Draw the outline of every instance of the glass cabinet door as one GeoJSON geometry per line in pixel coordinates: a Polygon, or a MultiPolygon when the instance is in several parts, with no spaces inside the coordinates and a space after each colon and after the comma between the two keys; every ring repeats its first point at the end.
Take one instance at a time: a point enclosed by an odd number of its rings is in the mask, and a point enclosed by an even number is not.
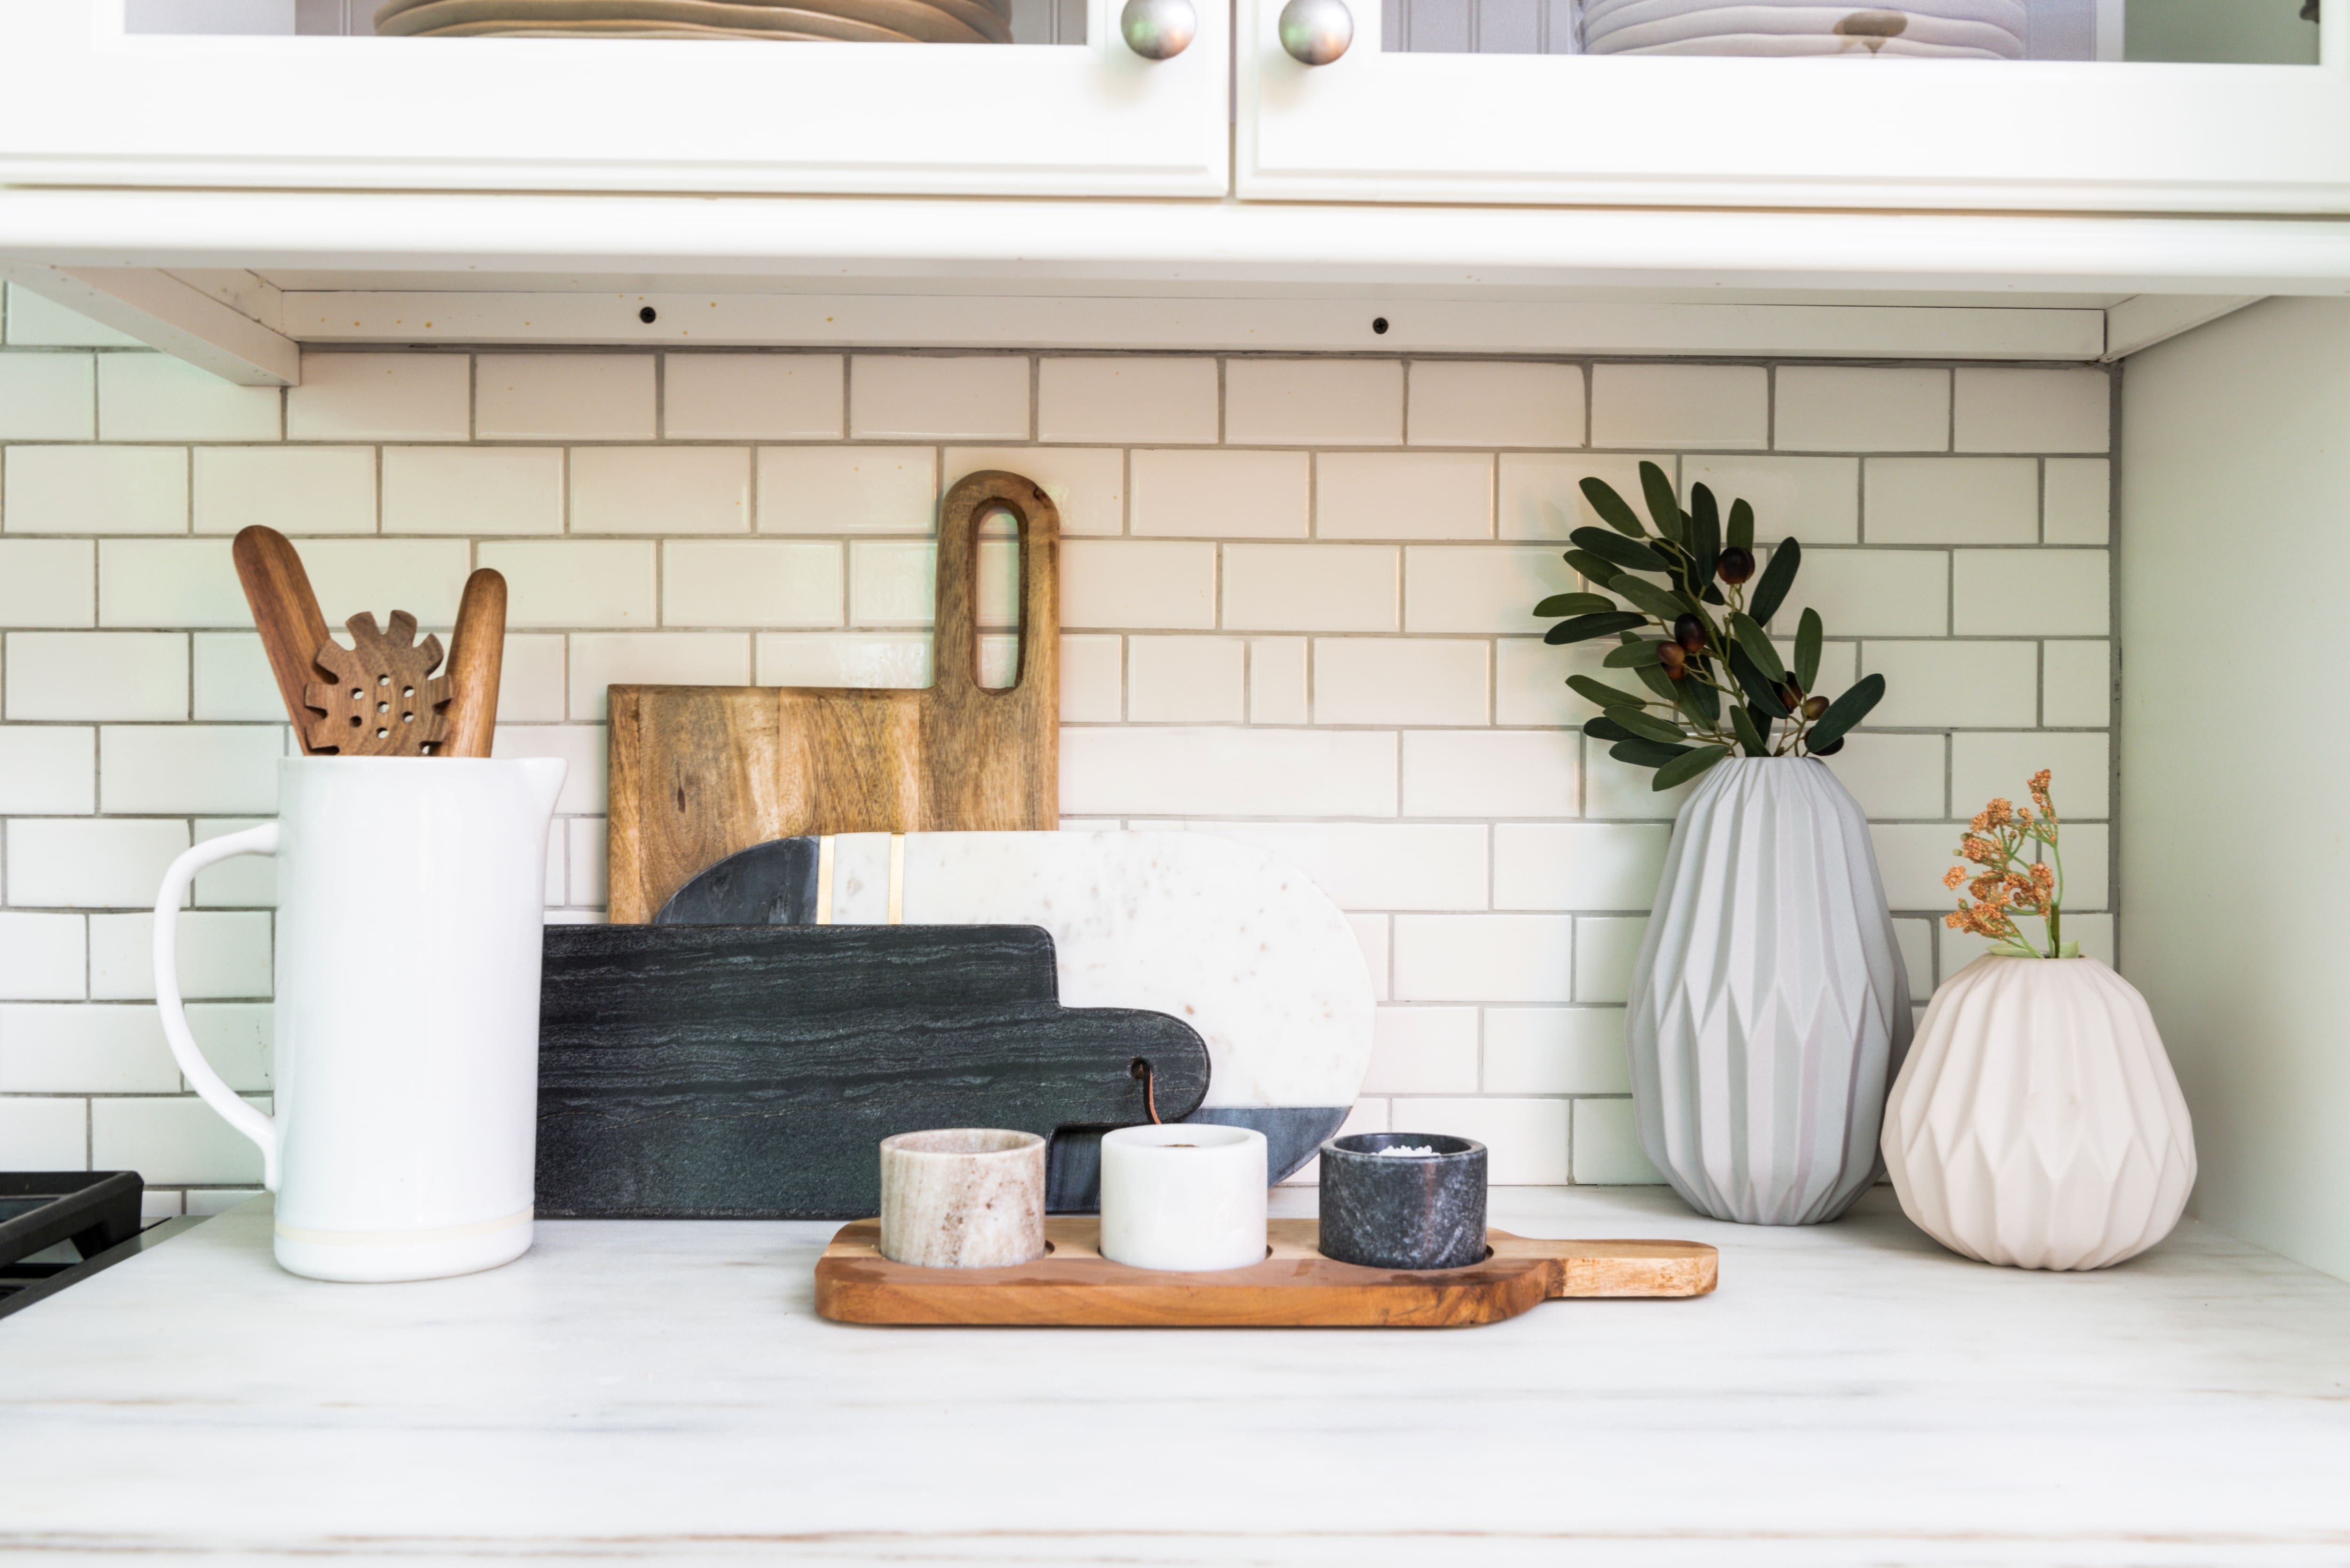
{"type": "Polygon", "coordinates": [[[362,189],[1021,195],[1216,195],[1228,186],[1228,19],[1221,0],[1172,1],[1191,36],[1175,51],[1163,29],[1150,59],[1122,37],[1117,0],[0,0],[0,55],[11,67],[0,104],[0,183],[362,189]]]}
{"type": "Polygon", "coordinates": [[[2350,212],[2350,0],[1238,0],[1236,191],[1253,198],[1527,203],[2326,213],[2350,212]]]}

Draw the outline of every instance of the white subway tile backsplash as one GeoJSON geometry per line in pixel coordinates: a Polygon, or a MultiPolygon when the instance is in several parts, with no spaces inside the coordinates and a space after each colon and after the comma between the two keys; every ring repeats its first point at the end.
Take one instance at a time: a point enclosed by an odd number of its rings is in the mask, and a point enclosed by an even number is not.
{"type": "Polygon", "coordinates": [[[1574,1104],[1574,1181],[1596,1185],[1660,1185],[1664,1179],[1640,1148],[1632,1101],[1628,1098],[1576,1100],[1574,1104]]]}
{"type": "Polygon", "coordinates": [[[1525,910],[1648,909],[1655,899],[1670,830],[1660,823],[1500,823],[1494,826],[1493,906],[1498,909],[1525,910]]]}
{"type": "Polygon", "coordinates": [[[1580,488],[1586,478],[1597,478],[1645,513],[1638,468],[1642,461],[1655,461],[1669,479],[1676,472],[1679,461],[1669,454],[1619,454],[1603,453],[1560,455],[1503,452],[1499,455],[1497,490],[1498,535],[1503,539],[1566,540],[1575,527],[1604,526],[1580,488]]]}
{"type": "MultiPolygon", "coordinates": [[[[257,633],[201,632],[192,635],[192,718],[206,722],[278,722],[286,719],[286,710],[257,633]]],[[[505,659],[509,680],[515,661],[511,645],[505,659]]]]}
{"type": "Polygon", "coordinates": [[[14,354],[0,358],[0,441],[70,441],[91,440],[95,433],[95,369],[92,355],[52,352],[48,354],[14,354]]]}
{"type": "MultiPolygon", "coordinates": [[[[1479,1088],[1479,1020],[1477,1009],[1468,1007],[1382,1007],[1376,1012],[1373,1053],[1364,1085],[1365,1094],[1474,1094],[1479,1088]]],[[[0,1030],[5,1030],[5,1017],[0,1015],[0,1030]]]]}
{"type": "Polygon", "coordinates": [[[172,721],[188,717],[188,641],[184,636],[155,633],[77,632],[12,632],[5,639],[5,717],[9,722],[77,720],[172,721]]]}
{"type": "Polygon", "coordinates": [[[1249,640],[1249,720],[1259,724],[1303,724],[1310,722],[1309,639],[1302,638],[1257,638],[1249,640]]]}
{"type": "Polygon", "coordinates": [[[1941,637],[1950,629],[1950,556],[1939,551],[1874,551],[1863,549],[1804,550],[1795,582],[1771,626],[1779,636],[1793,635],[1804,607],[1817,609],[1829,637],[1847,638],[1858,636],[1941,637]]]}
{"type": "Polygon", "coordinates": [[[1872,452],[1937,452],[1949,450],[1950,436],[1950,376],[1942,369],[1786,366],[1776,370],[1774,447],[1782,451],[1872,452]]]}
{"type": "Polygon", "coordinates": [[[1493,460],[1490,454],[1438,452],[1379,453],[1325,452],[1316,459],[1315,535],[1323,538],[1389,539],[1485,539],[1492,536],[1494,497],[1493,460]]]}
{"type": "Polygon", "coordinates": [[[49,1097],[0,1097],[0,1147],[10,1150],[11,1164],[36,1170],[81,1170],[89,1168],[88,1133],[88,1101],[78,1098],[49,1097]]]}
{"type": "Polygon", "coordinates": [[[99,437],[107,441],[276,441],[281,437],[283,393],[276,388],[241,386],[172,356],[154,354],[109,354],[98,358],[99,437]]]}
{"type": "Polygon", "coordinates": [[[1030,436],[1030,361],[1023,356],[973,356],[858,355],[849,366],[849,434],[855,440],[904,441],[923,439],[968,441],[1024,441],[1030,436]]]}
{"type": "Polygon", "coordinates": [[[1061,619],[1071,628],[1203,629],[1215,626],[1216,546],[1209,544],[1129,540],[1070,539],[1062,544],[1061,619]]]}
{"type": "MultiPolygon", "coordinates": [[[[184,911],[178,917],[178,978],[183,997],[192,1000],[266,998],[272,994],[272,916],[265,911],[184,911]]],[[[91,995],[97,1001],[151,1001],[155,997],[152,912],[91,915],[89,934],[91,995]]]]}
{"type": "Polygon", "coordinates": [[[507,578],[509,595],[508,626],[519,628],[647,628],[655,625],[656,545],[646,541],[507,541],[480,545],[476,552],[477,566],[497,569],[507,578]]]}
{"type": "Polygon", "coordinates": [[[1664,364],[1600,364],[1592,368],[1592,445],[1610,449],[1663,447],[1747,450],[1769,446],[1769,371],[1759,366],[1664,364]]]}
{"type": "MultiPolygon", "coordinates": [[[[84,1164],[90,1104],[189,1106],[143,1003],[148,904],[172,851],[262,819],[290,732],[226,555],[227,533],[263,521],[297,538],[329,618],[408,607],[442,634],[473,564],[507,573],[512,599],[497,754],[559,754],[570,768],[548,849],[549,919],[595,921],[605,898],[603,690],[614,679],[912,687],[931,680],[932,537],[941,493],[967,472],[1003,468],[1043,484],[1063,514],[1064,825],[1226,832],[1294,862],[1346,904],[1382,1006],[1375,1065],[1354,1122],[1471,1132],[1493,1145],[1498,1179],[1654,1180],[1632,1135],[1621,998],[1681,788],[1665,793],[1575,730],[1590,711],[1563,677],[1598,670],[1606,643],[1546,648],[1532,604],[1576,584],[1559,553],[1592,515],[1577,482],[1599,474],[1642,509],[1638,462],[1755,506],[1761,539],[1802,538],[1808,560],[1778,639],[1810,594],[1829,616],[1820,688],[1840,691],[1858,668],[1887,674],[1888,697],[1832,763],[1876,824],[1905,911],[1898,929],[1920,998],[1969,951],[1935,924],[1969,790],[2017,794],[2031,766],[2055,766],[2078,938],[2110,953],[2106,783],[2111,466],[2102,442],[2104,372],[1835,365],[1650,365],[1091,355],[504,352],[471,353],[313,354],[276,431],[208,423],[281,395],[214,400],[152,354],[26,353],[0,349],[0,1002],[33,1016],[28,1034],[0,1008],[0,1124],[32,1105],[84,1164]],[[114,421],[150,420],[148,445],[115,446],[89,412],[109,374],[114,421]]],[[[240,858],[198,878],[190,983],[219,998],[266,995],[276,865],[240,858]]],[[[240,1093],[270,1089],[265,1000],[206,1000],[191,1020],[240,1093]]],[[[1017,551],[995,537],[981,555],[983,680],[1010,679],[1017,551]]],[[[251,1177],[214,1172],[200,1207],[241,1201],[251,1177]]]]}
{"type": "MultiPolygon", "coordinates": [[[[137,1168],[149,1183],[254,1184],[262,1179],[261,1151],[193,1096],[172,1097],[112,1097],[90,1102],[90,1147],[95,1169],[137,1168]]],[[[250,1102],[265,1114],[269,1108],[266,1098],[250,1102]]]]}
{"type": "Polygon", "coordinates": [[[782,353],[671,353],[663,356],[662,433],[671,440],[765,441],[838,441],[844,431],[845,361],[839,355],[782,353]]]}
{"type": "Polygon", "coordinates": [[[94,731],[83,725],[0,725],[0,815],[77,815],[95,810],[94,731]]]}
{"type": "Polygon", "coordinates": [[[2104,368],[2036,369],[1960,367],[1955,372],[1954,431],[1956,451],[2012,452],[2105,452],[2110,445],[2109,422],[2112,377],[2104,368]]]}
{"type": "Polygon", "coordinates": [[[0,1006],[0,1094],[173,1094],[181,1087],[181,1076],[151,1007],[16,1004],[0,1006]]]}
{"type": "Polygon", "coordinates": [[[1064,722],[1116,722],[1123,717],[1124,655],[1123,639],[1116,636],[1063,634],[1059,646],[1060,716],[1064,722]]]}
{"type": "Polygon", "coordinates": [[[161,815],[169,813],[268,815],[276,809],[277,762],[286,753],[285,731],[281,725],[108,725],[99,732],[100,808],[113,814],[161,815]]]}
{"type": "Polygon", "coordinates": [[[1402,736],[1401,810],[1405,816],[1492,818],[1573,816],[1578,813],[1580,742],[1570,730],[1546,728],[1536,730],[1451,730],[1406,732],[1402,736]]]}
{"type": "Polygon", "coordinates": [[[1951,815],[1970,818],[1992,797],[2004,797],[2020,806],[2029,806],[2028,780],[2043,767],[2054,771],[2053,795],[2061,822],[2101,821],[2110,815],[2108,741],[2106,732],[2036,732],[1965,733],[1951,737],[1951,815]]]}
{"type": "Polygon", "coordinates": [[[371,534],[377,526],[377,466],[375,451],[367,447],[198,447],[193,453],[193,532],[234,535],[247,525],[264,525],[297,538],[307,535],[371,534]]]}
{"type": "Polygon", "coordinates": [[[2044,493],[2042,542],[2053,545],[2106,545],[2110,534],[2111,493],[2110,462],[2104,458],[2051,458],[2044,461],[2044,493]]]}
{"type": "Polygon", "coordinates": [[[1859,662],[1863,674],[1883,674],[1887,683],[1885,696],[1865,722],[1878,727],[2019,728],[2035,722],[2037,707],[2037,644],[2022,641],[1871,641],[1864,643],[1859,662]]]}
{"type": "Polygon", "coordinates": [[[2113,701],[2110,643],[2106,641],[2067,641],[2043,642],[2041,724],[2057,727],[2104,728],[2111,723],[2113,701]]]}
{"type": "Polygon", "coordinates": [[[756,460],[758,530],[763,533],[928,535],[934,532],[939,491],[937,450],[927,447],[782,447],[760,449],[756,460]]]}
{"type": "Polygon", "coordinates": [[[940,498],[967,474],[983,470],[1002,470],[1021,475],[1044,489],[1057,513],[1064,535],[1115,535],[1125,532],[1126,487],[1126,453],[1115,449],[1076,447],[951,448],[945,449],[940,498]]]}
{"type": "MultiPolygon", "coordinates": [[[[1940,819],[1950,814],[1946,797],[1947,741],[1941,734],[1896,733],[1864,730],[1848,734],[1845,747],[1827,761],[1828,766],[1871,819],[1940,819]]],[[[1842,688],[1824,682],[1819,689],[1823,694],[1833,694],[1842,688]]]]}
{"type": "Polygon", "coordinates": [[[6,342],[15,347],[84,347],[143,348],[147,346],[127,334],[96,321],[18,285],[11,285],[5,289],[6,342]]]}
{"type": "Polygon", "coordinates": [[[1400,362],[1364,359],[1234,358],[1225,361],[1225,440],[1235,444],[1304,445],[1397,445],[1403,434],[1403,370],[1400,362]]]}
{"type": "Polygon", "coordinates": [[[750,453],[743,448],[689,446],[685,447],[581,447],[570,452],[570,530],[575,534],[747,534],[751,524],[750,453]]]}
{"type": "Polygon", "coordinates": [[[6,903],[20,908],[152,908],[169,863],[191,844],[188,824],[180,820],[19,817],[6,823],[6,903]]]}
{"type": "Polygon", "coordinates": [[[561,448],[430,446],[387,446],[381,453],[381,510],[383,533],[465,535],[556,535],[565,531],[565,452],[561,448]]]}
{"type": "Polygon", "coordinates": [[[179,447],[16,446],[5,452],[5,477],[0,479],[0,519],[8,534],[142,535],[183,534],[188,531],[188,451],[179,447]]]}
{"type": "Polygon", "coordinates": [[[1889,907],[1898,910],[1947,910],[1952,907],[1952,898],[1941,880],[1950,867],[1959,863],[1956,855],[1963,824],[1911,825],[1872,823],[1870,832],[1881,877],[1889,907]]]}
{"type": "Polygon", "coordinates": [[[1166,637],[1137,636],[1127,639],[1128,720],[1139,722],[1237,722],[1245,719],[1247,643],[1242,639],[1218,637],[1166,637]]]}
{"type": "Polygon", "coordinates": [[[1871,458],[1865,471],[1866,540],[1870,545],[1950,544],[1962,545],[2032,544],[2039,538],[2039,464],[2033,459],[1950,457],[1946,458],[1871,458]]]}
{"type": "Polygon", "coordinates": [[[1560,914],[1399,914],[1394,920],[1395,999],[1401,1002],[1545,1002],[1574,1001],[1575,920],[1560,914]]]}
{"type": "Polygon", "coordinates": [[[1582,1002],[1619,1003],[1627,1000],[1634,961],[1647,929],[1647,916],[1633,918],[1579,918],[1575,922],[1575,1000],[1582,1002]]]}
{"type": "Polygon", "coordinates": [[[1577,576],[1556,548],[1414,545],[1405,549],[1405,631],[1414,633],[1530,633],[1546,631],[1557,618],[1535,617],[1533,609],[1543,598],[1578,587],[1577,576]]]}
{"type": "Polygon", "coordinates": [[[1556,1099],[1486,1097],[1401,1099],[1393,1103],[1389,1116],[1398,1130],[1440,1132],[1475,1138],[1488,1146],[1488,1181],[1497,1186],[1564,1184],[1569,1178],[1568,1139],[1571,1102],[1556,1099]]]}
{"type": "Polygon", "coordinates": [[[1319,638],[1313,648],[1313,711],[1316,724],[1482,725],[1488,722],[1490,645],[1482,641],[1370,638],[1319,638]]]}
{"type": "Polygon", "coordinates": [[[302,359],[302,383],[286,392],[286,438],[298,441],[463,441],[471,436],[473,358],[463,354],[394,353],[307,353],[302,359]]]}
{"type": "Polygon", "coordinates": [[[1848,545],[1859,542],[1860,461],[1850,457],[1717,455],[1687,457],[1680,465],[1685,499],[1701,483],[1714,494],[1725,525],[1735,501],[1744,499],[1754,512],[1754,537],[1764,546],[1792,535],[1804,545],[1848,545]]]}
{"type": "Polygon", "coordinates": [[[0,628],[66,628],[92,627],[95,623],[95,545],[86,540],[0,538],[0,628]]]}
{"type": "Polygon", "coordinates": [[[670,541],[661,547],[663,624],[675,627],[819,628],[839,626],[844,617],[844,552],[837,541],[764,540],[670,541]]]}
{"type": "Polygon", "coordinates": [[[1580,366],[1534,362],[1412,361],[1409,368],[1408,441],[1416,446],[1528,447],[1553,448],[1583,446],[1586,419],[1584,373],[1580,366]]]}
{"type": "Polygon", "coordinates": [[[1625,1041],[1625,1010],[1619,1007],[1508,1007],[1483,1010],[1484,1049],[1482,1086],[1487,1093],[1536,1095],[1618,1095],[1629,1092],[1629,1067],[1625,1041]]]}
{"type": "Polygon", "coordinates": [[[1134,495],[1132,532],[1140,535],[1249,539],[1307,537],[1313,478],[1311,454],[1301,452],[1216,450],[1201,451],[1138,449],[1131,453],[1134,495]]]}
{"type": "Polygon", "coordinates": [[[650,441],[657,435],[655,357],[642,354],[486,354],[474,357],[474,436],[484,441],[650,441]]]}
{"type": "Polygon", "coordinates": [[[0,910],[0,999],[17,1001],[81,1000],[87,993],[87,919],[81,915],[0,910]]]}
{"type": "Polygon", "coordinates": [[[1963,550],[1953,553],[1952,631],[1961,636],[2105,637],[2109,631],[2110,560],[2107,551],[2086,549],[2043,549],[2035,550],[1963,550]]]}
{"type": "Polygon", "coordinates": [[[1392,546],[1349,545],[1235,545],[1223,546],[1223,628],[1251,631],[1393,632],[1399,626],[1400,551],[1392,546]]]}
{"type": "Polygon", "coordinates": [[[1214,443],[1219,438],[1219,379],[1217,361],[1211,358],[1122,356],[1104,358],[1048,357],[1038,362],[1038,439],[1042,441],[1106,443],[1214,443]]]}
{"type": "MultiPolygon", "coordinates": [[[[1350,910],[1482,910],[1488,907],[1487,830],[1481,825],[1336,823],[1302,824],[1213,822],[1191,824],[1191,829],[1248,843],[1300,869],[1343,909],[1350,910]]],[[[1136,829],[1170,826],[1138,821],[1136,829]]]]}
{"type": "Polygon", "coordinates": [[[1390,732],[1144,726],[1132,728],[1077,728],[1063,732],[1060,762],[1061,809],[1066,815],[1265,815],[1315,817],[1393,817],[1396,813],[1396,740],[1390,732]]]}
{"type": "Polygon", "coordinates": [[[569,718],[600,724],[607,717],[607,687],[614,684],[750,685],[753,655],[750,637],[744,632],[660,632],[576,633],[569,640],[569,718]]]}

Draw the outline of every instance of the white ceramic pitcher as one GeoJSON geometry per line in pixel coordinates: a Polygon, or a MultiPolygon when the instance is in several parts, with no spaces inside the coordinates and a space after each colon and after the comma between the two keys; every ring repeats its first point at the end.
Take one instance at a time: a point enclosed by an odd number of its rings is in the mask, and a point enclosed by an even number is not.
{"type": "Polygon", "coordinates": [[[539,995],[546,856],[550,817],[566,771],[562,761],[304,757],[280,760],[278,819],[194,846],[170,867],[157,901],[154,942],[157,996],[165,1033],[181,1069],[203,1100],[264,1151],[265,1185],[276,1193],[275,1256],[290,1272],[328,1281],[403,1281],[495,1268],[528,1250],[532,1238],[539,995]],[[273,1116],[240,1100],[204,1060],[188,1028],[176,976],[176,915],[196,872],[244,853],[279,858],[273,1116]]]}

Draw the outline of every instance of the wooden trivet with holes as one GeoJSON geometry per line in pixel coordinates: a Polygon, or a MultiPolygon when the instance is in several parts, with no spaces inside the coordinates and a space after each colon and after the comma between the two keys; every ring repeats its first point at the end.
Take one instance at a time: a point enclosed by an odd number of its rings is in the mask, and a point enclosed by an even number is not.
{"type": "Polygon", "coordinates": [[[1711,1245],[1677,1241],[1552,1241],[1489,1231],[1490,1258],[1458,1270],[1415,1272],[1367,1268],[1326,1259],[1316,1249],[1318,1224],[1312,1219],[1274,1219],[1268,1223],[1269,1255],[1263,1263],[1230,1272],[1187,1273],[1131,1269],[1101,1257],[1097,1216],[1047,1218],[1047,1256],[1030,1264],[997,1269],[931,1269],[895,1263],[879,1253],[879,1220],[858,1220],[841,1229],[815,1268],[816,1311],[834,1321],[878,1324],[1209,1327],[1441,1327],[1479,1325],[1515,1316],[1544,1299],[1565,1297],[1691,1297],[1715,1290],[1718,1253],[1711,1245]]]}

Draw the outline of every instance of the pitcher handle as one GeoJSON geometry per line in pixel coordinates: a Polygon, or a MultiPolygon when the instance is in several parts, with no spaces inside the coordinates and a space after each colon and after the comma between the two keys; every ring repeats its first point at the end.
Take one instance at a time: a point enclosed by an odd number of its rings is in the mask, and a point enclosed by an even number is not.
{"type": "Polygon", "coordinates": [[[279,1147],[275,1122],[241,1099],[208,1064],[189,1028],[176,973],[177,920],[181,904],[198,872],[220,861],[245,854],[276,856],[280,845],[280,825],[274,821],[201,843],[178,856],[166,872],[154,910],[153,951],[157,1003],[165,1036],[181,1071],[204,1102],[262,1150],[265,1162],[264,1186],[275,1192],[278,1181],[279,1147]]]}

